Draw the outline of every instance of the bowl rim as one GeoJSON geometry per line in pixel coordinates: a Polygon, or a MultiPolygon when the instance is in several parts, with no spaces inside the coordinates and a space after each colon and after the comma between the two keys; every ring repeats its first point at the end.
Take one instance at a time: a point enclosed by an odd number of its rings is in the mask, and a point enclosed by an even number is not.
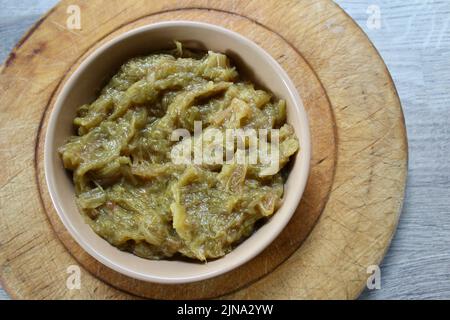
{"type": "MultiPolygon", "coordinates": [[[[283,230],[294,214],[303,195],[310,172],[311,143],[308,117],[301,98],[293,82],[286,72],[272,56],[250,39],[236,32],[220,26],[204,22],[179,20],[170,20],[144,25],[125,32],[104,43],[83,59],[79,65],[72,73],[63,84],[51,110],[45,134],[44,151],[44,170],[47,187],[53,206],[66,229],[79,245],[91,256],[104,265],[120,273],[135,279],[162,284],[179,284],[200,281],[215,277],[235,269],[254,258],[270,245],[283,230]],[[50,152],[54,140],[57,115],[64,109],[64,102],[80,76],[88,65],[105,51],[120,42],[135,35],[153,30],[162,29],[170,27],[184,27],[202,28],[214,32],[225,34],[237,41],[243,42],[254,50],[276,70],[294,103],[293,109],[296,113],[295,120],[300,120],[302,140],[301,148],[302,158],[299,171],[302,175],[296,178],[296,193],[294,199],[290,203],[282,220],[278,222],[277,229],[260,241],[257,248],[244,255],[234,263],[230,263],[225,267],[193,276],[171,277],[157,276],[132,270],[118,263],[111,260],[93,247],[73,225],[60,204],[60,200],[56,193],[57,184],[53,173],[56,169],[52,164],[50,152]]],[[[224,259],[226,256],[217,259],[224,259]]]]}

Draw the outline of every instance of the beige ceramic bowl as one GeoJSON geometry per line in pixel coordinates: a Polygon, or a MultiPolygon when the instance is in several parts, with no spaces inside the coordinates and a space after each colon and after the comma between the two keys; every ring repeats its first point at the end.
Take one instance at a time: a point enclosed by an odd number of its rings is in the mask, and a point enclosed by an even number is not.
{"type": "Polygon", "coordinates": [[[202,280],[222,274],[243,264],[257,255],[272,242],[288,223],[298,205],[306,184],[309,171],[310,151],[310,139],[307,117],[301,100],[294,85],[285,72],[271,56],[253,42],[234,32],[217,26],[203,23],[182,21],[170,21],[145,26],[123,34],[102,46],[85,59],[64,85],[57,99],[50,117],[45,143],[45,170],[46,180],[53,203],[64,225],[79,244],[91,255],[105,265],[128,276],[146,281],[162,283],[184,283],[202,280]],[[173,39],[181,41],[186,47],[205,49],[226,53],[237,63],[240,72],[244,71],[261,85],[287,101],[288,121],[295,129],[301,147],[286,183],[283,204],[270,220],[245,241],[224,257],[207,263],[201,263],[181,261],[155,261],[143,259],[129,253],[120,251],[94,233],[84,221],[77,209],[71,176],[64,169],[57,150],[73,132],[72,122],[78,106],[93,101],[106,79],[114,74],[119,66],[131,57],[142,54],[148,54],[156,50],[173,47],[173,39]]]}

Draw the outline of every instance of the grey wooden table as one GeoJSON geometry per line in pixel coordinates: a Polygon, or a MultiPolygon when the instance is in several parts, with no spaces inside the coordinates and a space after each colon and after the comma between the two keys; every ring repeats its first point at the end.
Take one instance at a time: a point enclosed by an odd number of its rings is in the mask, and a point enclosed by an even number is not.
{"type": "MultiPolygon", "coordinates": [[[[386,62],[397,86],[404,110],[408,132],[410,157],[408,183],[404,208],[396,235],[381,267],[381,289],[363,292],[362,299],[450,299],[450,0],[336,0],[365,31],[378,49],[386,62]]],[[[0,60],[4,60],[19,38],[41,15],[55,4],[57,0],[0,0],[0,60]]],[[[8,295],[0,288],[0,298],[8,299],[8,295]]]]}

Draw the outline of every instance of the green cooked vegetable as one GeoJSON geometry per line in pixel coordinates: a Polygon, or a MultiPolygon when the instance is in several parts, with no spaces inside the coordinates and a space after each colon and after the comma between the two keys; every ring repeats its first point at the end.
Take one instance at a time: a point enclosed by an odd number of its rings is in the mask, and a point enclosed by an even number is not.
{"type": "MultiPolygon", "coordinates": [[[[254,85],[241,79],[227,57],[219,53],[195,53],[183,48],[177,42],[177,49],[132,59],[125,63],[92,103],[81,106],[74,121],[77,132],[59,150],[65,168],[72,171],[78,207],[94,231],[113,245],[142,257],[152,259],[168,258],[178,254],[203,261],[223,256],[254,231],[256,222],[272,215],[280,205],[283,194],[283,175],[280,171],[299,148],[293,128],[286,123],[286,108],[284,100],[275,100],[270,93],[255,89],[254,85]],[[225,134],[226,129],[279,129],[279,166],[275,171],[260,161],[256,163],[231,161],[223,164],[211,163],[174,163],[171,153],[175,148],[192,141],[190,137],[177,142],[171,139],[172,131],[182,128],[193,134],[196,120],[203,123],[201,141],[207,144],[206,133],[213,128],[225,134]]],[[[235,154],[238,148],[232,143],[230,153],[235,154]]]]}

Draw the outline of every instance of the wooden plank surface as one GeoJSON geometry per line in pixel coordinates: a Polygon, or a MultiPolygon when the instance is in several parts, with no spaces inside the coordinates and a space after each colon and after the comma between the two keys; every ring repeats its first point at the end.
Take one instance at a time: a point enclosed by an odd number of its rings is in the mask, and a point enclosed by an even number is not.
{"type": "MultiPolygon", "coordinates": [[[[370,29],[366,22],[369,16],[366,11],[373,1],[337,1],[364,29],[380,51],[386,62],[397,85],[404,108],[410,144],[410,171],[406,201],[399,229],[382,267],[382,290],[364,292],[362,298],[450,298],[450,254],[448,250],[450,242],[449,179],[450,166],[448,160],[450,131],[448,126],[450,114],[448,104],[450,68],[448,64],[449,58],[449,36],[450,2],[444,1],[378,1],[382,19],[380,29],[370,29]]],[[[0,15],[0,59],[4,59],[11,48],[28,26],[52,5],[55,1],[12,1],[2,1],[0,3],[1,10],[0,15]]],[[[0,293],[2,298],[7,295],[0,293]]]]}

